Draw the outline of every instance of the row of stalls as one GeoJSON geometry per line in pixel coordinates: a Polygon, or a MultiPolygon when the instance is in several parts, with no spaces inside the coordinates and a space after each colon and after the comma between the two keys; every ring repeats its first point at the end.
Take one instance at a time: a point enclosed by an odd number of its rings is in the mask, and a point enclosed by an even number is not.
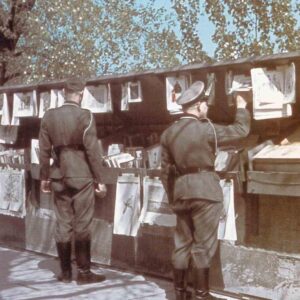
{"type": "MultiPolygon", "coordinates": [[[[96,119],[99,140],[106,163],[105,182],[109,189],[105,199],[96,201],[96,210],[93,227],[92,260],[103,265],[171,278],[171,254],[173,247],[172,233],[176,220],[168,206],[166,197],[160,181],[160,155],[159,138],[162,131],[179,116],[180,108],[174,100],[193,82],[200,79],[206,83],[206,92],[209,99],[209,117],[216,123],[228,124],[233,121],[236,109],[233,99],[233,93],[238,90],[251,90],[252,99],[248,107],[252,116],[251,133],[247,138],[237,143],[223,146],[216,166],[223,181],[224,193],[231,221],[223,224],[218,252],[212,265],[211,285],[215,290],[232,292],[279,300],[295,292],[300,271],[300,200],[300,102],[300,51],[266,56],[245,58],[227,62],[187,65],[169,69],[152,70],[143,72],[104,76],[88,79],[84,93],[83,106],[92,110],[96,119]]],[[[62,105],[64,98],[62,81],[15,86],[0,87],[1,122],[0,129],[0,195],[0,241],[2,245],[30,250],[51,255],[56,255],[53,233],[55,221],[52,205],[52,195],[42,194],[39,189],[38,136],[41,118],[46,109],[62,105]]]]}

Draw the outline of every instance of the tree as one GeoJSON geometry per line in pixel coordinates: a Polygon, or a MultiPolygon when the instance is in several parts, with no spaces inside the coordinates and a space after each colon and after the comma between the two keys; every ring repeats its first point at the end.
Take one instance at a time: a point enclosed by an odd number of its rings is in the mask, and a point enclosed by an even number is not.
{"type": "MultiPolygon", "coordinates": [[[[180,61],[180,55],[178,51],[180,44],[173,29],[174,25],[174,19],[163,7],[156,8],[154,4],[155,0],[150,0],[145,3],[138,4],[132,0],[122,1],[112,0],[108,1],[102,0],[46,0],[37,2],[31,1],[31,5],[26,14],[20,14],[19,18],[22,25],[22,29],[15,40],[14,49],[1,49],[1,61],[7,67],[2,69],[4,74],[2,84],[14,76],[19,74],[18,82],[33,82],[64,78],[71,74],[78,74],[88,78],[100,74],[117,73],[178,65],[180,61]],[[18,59],[10,60],[14,53],[18,53],[18,59]]],[[[5,0],[6,4],[1,6],[1,19],[7,19],[10,12],[8,8],[23,4],[28,4],[30,0],[5,0]]]]}
{"type": "Polygon", "coordinates": [[[207,61],[211,61],[207,54],[202,49],[203,46],[197,31],[197,26],[199,22],[200,8],[200,1],[178,0],[171,0],[172,6],[176,13],[180,28],[179,32],[181,36],[181,47],[179,51],[184,61],[191,63],[207,61]]]}
{"type": "Polygon", "coordinates": [[[31,10],[34,6],[35,0],[25,0],[21,1],[15,0],[10,1],[4,0],[0,5],[0,85],[2,85],[7,81],[16,76],[20,75],[19,70],[14,69],[12,66],[16,60],[18,62],[22,53],[17,49],[17,45],[19,40],[22,35],[26,30],[25,24],[28,15],[31,10]]]}
{"type": "MultiPolygon", "coordinates": [[[[255,55],[266,55],[279,52],[294,51],[300,48],[300,29],[296,19],[300,11],[300,4],[290,0],[273,1],[257,0],[209,0],[203,2],[203,8],[216,27],[215,32],[212,38],[217,45],[215,56],[218,60],[229,59],[233,59],[255,55]]],[[[190,0],[192,3],[196,1],[190,0]]]]}

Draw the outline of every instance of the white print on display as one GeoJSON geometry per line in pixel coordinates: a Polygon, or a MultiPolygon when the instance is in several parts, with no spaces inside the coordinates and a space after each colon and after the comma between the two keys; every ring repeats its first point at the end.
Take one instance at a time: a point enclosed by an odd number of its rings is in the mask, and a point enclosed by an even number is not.
{"type": "Polygon", "coordinates": [[[31,142],[31,164],[39,164],[39,140],[37,139],[32,139],[31,142]]]}
{"type": "Polygon", "coordinates": [[[177,105],[176,101],[178,98],[189,86],[190,81],[190,77],[186,75],[181,75],[177,77],[166,77],[166,94],[167,108],[170,113],[181,113],[182,111],[181,105],[177,105]]]}
{"type": "Polygon", "coordinates": [[[147,148],[148,160],[148,164],[150,169],[159,169],[161,166],[161,147],[159,144],[151,147],[147,148]]]}
{"type": "Polygon", "coordinates": [[[220,183],[221,186],[223,191],[223,196],[224,200],[223,203],[225,215],[224,218],[220,219],[219,223],[218,232],[218,239],[223,240],[233,241],[233,242],[237,240],[236,221],[235,215],[234,198],[234,183],[232,179],[230,181],[226,180],[221,180],[220,183]]]}
{"type": "Polygon", "coordinates": [[[10,125],[10,118],[8,102],[7,95],[6,93],[2,94],[1,95],[2,102],[1,109],[1,125],[10,125]]]}
{"type": "Polygon", "coordinates": [[[122,84],[121,89],[122,89],[121,104],[121,111],[127,111],[129,110],[128,97],[128,83],[124,83],[126,84],[122,84]]]}
{"type": "Polygon", "coordinates": [[[51,108],[54,108],[59,107],[63,105],[65,100],[64,91],[62,90],[52,89],[50,93],[50,98],[51,108]]]}
{"type": "Polygon", "coordinates": [[[207,83],[206,85],[207,87],[205,91],[205,96],[206,96],[208,100],[208,104],[210,105],[214,104],[215,98],[215,91],[216,77],[214,73],[208,73],[207,76],[207,83]]]}
{"type": "Polygon", "coordinates": [[[54,90],[53,90],[49,92],[44,92],[40,94],[40,103],[39,114],[39,118],[42,118],[48,109],[57,107],[57,100],[58,96],[56,91],[54,90]]]}
{"type": "Polygon", "coordinates": [[[114,226],[113,233],[116,234],[131,236],[136,236],[140,225],[139,221],[140,211],[140,177],[132,174],[124,174],[118,177],[116,191],[116,196],[114,216],[114,226]]]}
{"type": "Polygon", "coordinates": [[[25,207],[25,170],[0,169],[0,183],[1,181],[0,190],[0,213],[2,214],[11,215],[19,217],[24,217],[26,212],[25,207]]]}
{"type": "Polygon", "coordinates": [[[91,110],[94,113],[103,113],[110,112],[112,111],[112,107],[110,91],[110,84],[106,85],[102,84],[104,85],[93,86],[89,86],[85,87],[83,95],[83,98],[81,106],[84,108],[91,110]]]}
{"type": "Polygon", "coordinates": [[[252,85],[251,76],[249,76],[242,74],[235,74],[234,76],[231,70],[227,72],[226,73],[225,78],[226,94],[229,95],[233,93],[233,92],[242,91],[251,91],[252,89],[252,85]]]}
{"type": "Polygon", "coordinates": [[[253,91],[253,115],[255,120],[264,119],[288,117],[292,115],[292,109],[291,104],[295,103],[295,81],[296,83],[295,66],[293,62],[291,65],[279,66],[272,70],[269,70],[265,68],[257,68],[251,69],[251,76],[253,91]]]}
{"type": "Polygon", "coordinates": [[[176,217],[173,213],[169,206],[167,195],[161,182],[158,177],[152,178],[145,176],[143,182],[143,206],[140,218],[140,223],[147,223],[153,225],[172,227],[176,225],[176,217]]]}
{"type": "Polygon", "coordinates": [[[37,112],[37,100],[36,91],[31,91],[33,92],[21,93],[14,93],[13,98],[13,116],[16,117],[29,117],[36,116],[37,112]]]}
{"type": "Polygon", "coordinates": [[[142,101],[143,99],[142,94],[142,90],[141,83],[140,81],[136,81],[130,82],[132,81],[124,83],[123,83],[121,87],[122,88],[121,105],[121,110],[124,111],[128,111],[129,109],[129,103],[143,102],[142,101]]]}
{"type": "Polygon", "coordinates": [[[134,82],[128,82],[128,102],[131,103],[138,102],[142,102],[142,92],[141,83],[140,81],[136,81],[134,82]]]}

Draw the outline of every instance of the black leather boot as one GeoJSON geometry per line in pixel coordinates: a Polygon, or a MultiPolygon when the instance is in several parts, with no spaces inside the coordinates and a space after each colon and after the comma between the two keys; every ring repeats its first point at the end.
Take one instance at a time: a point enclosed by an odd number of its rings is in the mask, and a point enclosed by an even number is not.
{"type": "Polygon", "coordinates": [[[175,292],[176,300],[186,300],[190,299],[191,294],[187,292],[187,270],[185,269],[173,269],[173,276],[175,292]]]}
{"type": "Polygon", "coordinates": [[[57,276],[57,279],[65,283],[68,283],[72,281],[72,277],[71,260],[71,242],[67,242],[63,243],[59,242],[57,243],[56,243],[59,260],[60,260],[61,274],[57,276]]]}
{"type": "Polygon", "coordinates": [[[77,273],[77,277],[76,281],[78,285],[88,284],[100,282],[104,281],[106,279],[104,275],[96,274],[92,272],[91,273],[90,267],[91,263],[90,244],[90,240],[86,240],[82,241],[76,240],[75,243],[75,253],[78,271],[77,273]]]}
{"type": "Polygon", "coordinates": [[[211,295],[209,292],[209,268],[197,268],[195,269],[194,270],[194,274],[193,278],[194,280],[195,300],[216,300],[221,299],[211,295]]]}

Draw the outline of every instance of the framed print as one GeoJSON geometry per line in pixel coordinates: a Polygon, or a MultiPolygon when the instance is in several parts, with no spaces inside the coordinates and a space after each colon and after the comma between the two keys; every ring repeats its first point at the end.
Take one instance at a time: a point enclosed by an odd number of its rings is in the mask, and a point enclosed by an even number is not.
{"type": "Polygon", "coordinates": [[[40,95],[40,99],[39,114],[39,118],[42,118],[44,114],[47,110],[51,108],[55,108],[56,107],[56,103],[52,96],[52,99],[51,97],[51,92],[47,92],[42,92],[40,95]],[[52,103],[51,101],[52,100],[52,103]]]}
{"type": "Polygon", "coordinates": [[[175,102],[182,93],[184,91],[189,87],[190,80],[190,76],[184,75],[179,75],[181,76],[173,77],[166,77],[166,94],[167,108],[170,113],[178,113],[182,112],[181,105],[179,105],[175,102]]]}
{"type": "Polygon", "coordinates": [[[106,85],[102,84],[103,85],[91,86],[86,86],[84,90],[83,98],[82,103],[82,107],[90,110],[94,113],[103,113],[110,112],[112,111],[112,107],[110,91],[110,84],[106,85]]]}
{"type": "Polygon", "coordinates": [[[13,99],[13,116],[16,117],[29,117],[36,116],[37,112],[37,100],[36,91],[31,91],[33,92],[15,93],[14,92],[13,99]]]}
{"type": "Polygon", "coordinates": [[[142,91],[141,82],[139,81],[136,81],[132,82],[128,82],[128,101],[129,103],[142,102],[142,91]]]}

